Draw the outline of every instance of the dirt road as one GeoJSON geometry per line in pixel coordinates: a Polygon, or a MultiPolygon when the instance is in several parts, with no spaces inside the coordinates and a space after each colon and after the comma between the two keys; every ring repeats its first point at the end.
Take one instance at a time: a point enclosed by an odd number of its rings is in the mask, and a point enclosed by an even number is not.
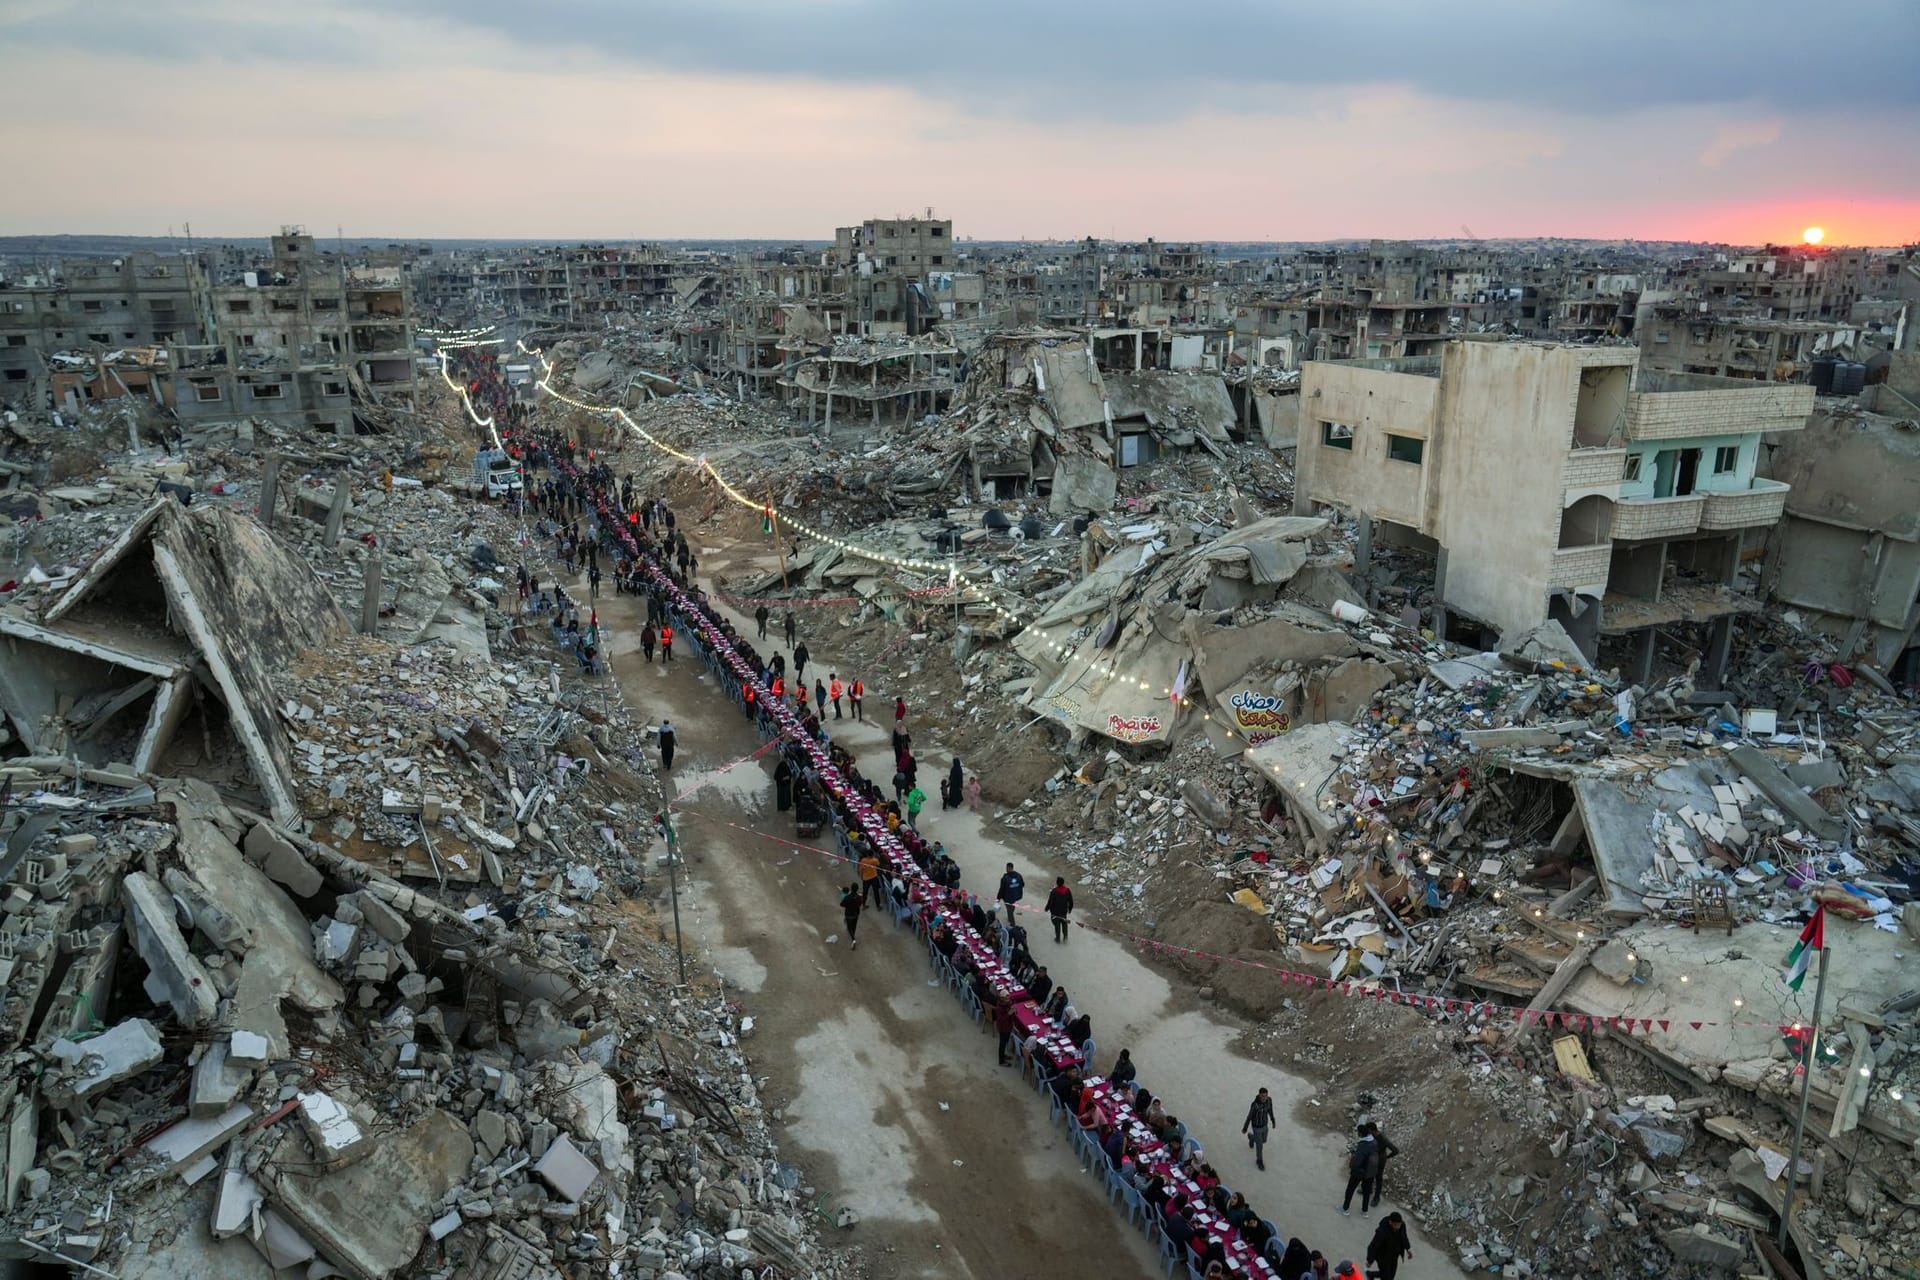
{"type": "MultiPolygon", "coordinates": [[[[850,1204],[864,1219],[855,1231],[881,1277],[1158,1276],[1164,1267],[1078,1164],[1039,1096],[994,1062],[994,1046],[942,988],[930,986],[924,952],[911,933],[876,915],[862,920],[860,949],[848,950],[835,900],[847,868],[794,846],[790,815],[774,813],[769,765],[758,760],[727,767],[762,745],[750,725],[696,662],[647,667],[634,646],[639,609],[604,597],[617,680],[642,719],[673,718],[680,748],[672,782],[685,797],[681,835],[692,866],[682,894],[682,916],[702,959],[738,987],[758,1026],[750,1050],[769,1078],[767,1095],[784,1109],[781,1139],[833,1205],[850,1204]]],[[[1226,1184],[1245,1193],[1259,1211],[1333,1260],[1363,1257],[1374,1219],[1338,1210],[1345,1177],[1344,1144],[1289,1120],[1320,1101],[1311,1083],[1236,1054],[1230,1047],[1243,1027],[1200,1007],[1194,992],[1174,985],[1116,940],[1082,930],[1056,945],[1042,917],[1028,925],[1035,954],[1091,1017],[1102,1069],[1122,1046],[1130,1048],[1142,1078],[1203,1143],[1226,1184]],[[1247,1103],[1262,1085],[1273,1091],[1280,1124],[1260,1172],[1239,1133],[1247,1103]]],[[[932,805],[921,816],[922,830],[944,842],[965,872],[964,886],[989,900],[1006,862],[1022,871],[1034,909],[1065,864],[985,829],[984,814],[932,805]]],[[[871,673],[868,722],[828,722],[870,777],[890,778],[891,687],[871,673]]],[[[1414,1230],[1415,1257],[1401,1271],[1420,1280],[1451,1280],[1462,1273],[1414,1230]]],[[[929,791],[950,757],[917,732],[914,743],[929,791]]],[[[817,662],[830,665],[831,636],[802,633],[817,662]]],[[[716,567],[723,555],[703,548],[702,565],[716,567]]],[[[1387,1209],[1397,1207],[1389,1167],[1387,1209]]],[[[752,621],[733,617],[744,635],[752,621]]]]}

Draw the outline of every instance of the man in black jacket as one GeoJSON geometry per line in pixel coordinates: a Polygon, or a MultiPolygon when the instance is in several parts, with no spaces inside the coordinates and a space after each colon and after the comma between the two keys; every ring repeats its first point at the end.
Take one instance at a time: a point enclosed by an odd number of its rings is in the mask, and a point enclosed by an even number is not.
{"type": "Polygon", "coordinates": [[[1274,1108],[1268,1089],[1262,1087],[1258,1091],[1243,1122],[1242,1132],[1248,1136],[1250,1148],[1256,1151],[1256,1167],[1265,1170],[1263,1151],[1270,1131],[1274,1126],[1274,1108]]]}
{"type": "Polygon", "coordinates": [[[1055,886],[1050,892],[1046,901],[1045,908],[1052,921],[1055,941],[1060,944],[1068,940],[1068,919],[1074,907],[1073,896],[1063,877],[1057,877],[1055,886]]]}
{"type": "Polygon", "coordinates": [[[1004,873],[1000,880],[996,897],[997,901],[1005,905],[1008,926],[1013,926],[1016,907],[1024,893],[1024,878],[1016,871],[1013,862],[1008,862],[1004,873]]]}

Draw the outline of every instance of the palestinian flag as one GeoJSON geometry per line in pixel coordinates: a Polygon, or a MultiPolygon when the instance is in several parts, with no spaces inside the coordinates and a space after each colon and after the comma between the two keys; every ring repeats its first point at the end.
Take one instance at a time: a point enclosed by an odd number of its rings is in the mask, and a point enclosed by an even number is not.
{"type": "Polygon", "coordinates": [[[1790,990],[1799,991],[1807,974],[1813,955],[1824,947],[1824,905],[1819,905],[1804,928],[1787,958],[1785,971],[1783,977],[1790,990]]]}

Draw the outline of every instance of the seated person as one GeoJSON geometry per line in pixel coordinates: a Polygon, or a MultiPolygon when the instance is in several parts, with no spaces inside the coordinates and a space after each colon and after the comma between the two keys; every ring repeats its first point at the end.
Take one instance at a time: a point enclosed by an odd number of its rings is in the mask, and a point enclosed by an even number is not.
{"type": "Polygon", "coordinates": [[[989,917],[977,898],[970,895],[968,901],[968,922],[978,934],[986,935],[989,927],[989,917]]]}
{"type": "Polygon", "coordinates": [[[1056,987],[1051,997],[1043,1007],[1043,1014],[1048,1018],[1057,1022],[1068,1005],[1067,993],[1064,987],[1056,987]]]}
{"type": "Polygon", "coordinates": [[[1170,1146],[1174,1145],[1180,1141],[1178,1118],[1163,1112],[1160,1123],[1156,1124],[1149,1123],[1149,1126],[1160,1140],[1170,1146]]]}
{"type": "Polygon", "coordinates": [[[1033,965],[1029,975],[1023,979],[1023,984],[1027,987],[1030,997],[1042,1006],[1054,989],[1054,983],[1045,966],[1033,965]]]}
{"type": "Polygon", "coordinates": [[[1082,1014],[1067,1023],[1063,1029],[1067,1037],[1077,1048],[1084,1048],[1087,1041],[1091,1037],[1090,1016],[1082,1014]]]}
{"type": "Polygon", "coordinates": [[[1007,962],[1009,970],[1017,979],[1025,983],[1027,976],[1034,968],[1034,963],[1030,954],[1025,949],[1023,945],[1010,951],[1007,962]]]}
{"type": "Polygon", "coordinates": [[[1082,1073],[1076,1068],[1070,1067],[1060,1072],[1050,1086],[1063,1105],[1072,1105],[1077,1099],[1083,1083],[1082,1073]]]}
{"type": "Polygon", "coordinates": [[[1247,1221],[1240,1226],[1242,1236],[1250,1246],[1263,1253],[1273,1237],[1265,1222],[1250,1209],[1247,1221]]]}
{"type": "Polygon", "coordinates": [[[1229,1224],[1237,1230],[1243,1230],[1249,1220],[1256,1216],[1242,1193],[1233,1192],[1225,1205],[1223,1212],[1229,1224]]]}
{"type": "Polygon", "coordinates": [[[1149,1205],[1156,1208],[1166,1201],[1170,1193],[1165,1177],[1158,1173],[1154,1173],[1147,1180],[1142,1190],[1143,1197],[1149,1205]]]}
{"type": "Polygon", "coordinates": [[[1101,1146],[1111,1168],[1118,1169],[1125,1152],[1125,1133],[1119,1126],[1109,1124],[1104,1131],[1101,1146]]]}
{"type": "Polygon", "coordinates": [[[1220,1187],[1220,1180],[1218,1174],[1210,1164],[1201,1163],[1192,1176],[1202,1189],[1203,1194],[1208,1194],[1220,1187]]]}
{"type": "Polygon", "coordinates": [[[1213,1186],[1203,1186],[1203,1198],[1210,1209],[1223,1215],[1231,1204],[1231,1194],[1227,1188],[1215,1182],[1213,1186]]]}
{"type": "Polygon", "coordinates": [[[1175,1246],[1176,1254],[1182,1256],[1188,1251],[1195,1236],[1194,1230],[1180,1206],[1175,1202],[1170,1201],[1163,1213],[1163,1231],[1167,1239],[1175,1246]]]}
{"type": "Polygon", "coordinates": [[[934,948],[944,957],[950,961],[954,959],[956,953],[959,949],[959,941],[943,922],[936,931],[933,943],[934,948]]]}
{"type": "MultiPolygon", "coordinates": [[[[1157,1130],[1166,1123],[1168,1117],[1160,1100],[1149,1095],[1147,1107],[1142,1111],[1136,1103],[1136,1109],[1139,1113],[1142,1120],[1149,1128],[1157,1130]]],[[[1146,1090],[1142,1089],[1143,1095],[1146,1090]]]]}
{"type": "Polygon", "coordinates": [[[1156,1099],[1143,1084],[1136,1088],[1132,1102],[1132,1107],[1136,1114],[1144,1118],[1149,1107],[1155,1104],[1156,1099]]]}

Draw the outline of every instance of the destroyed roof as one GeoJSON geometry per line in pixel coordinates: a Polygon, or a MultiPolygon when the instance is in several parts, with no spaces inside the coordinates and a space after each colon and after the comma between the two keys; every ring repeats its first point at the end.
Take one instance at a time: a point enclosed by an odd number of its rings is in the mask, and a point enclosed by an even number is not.
{"type": "MultiPolygon", "coordinates": [[[[49,632],[40,642],[94,656],[110,663],[157,653],[152,635],[171,632],[187,639],[205,665],[228,711],[229,721],[277,820],[290,821],[297,815],[289,755],[279,725],[273,674],[302,653],[331,643],[348,633],[347,621],[310,567],[278,546],[260,524],[245,514],[217,506],[188,510],[167,496],[152,502],[64,591],[37,622],[49,632]],[[117,646],[108,620],[116,615],[126,619],[125,642],[117,646]]],[[[31,626],[15,624],[11,634],[31,639],[31,626]]],[[[154,716],[160,716],[172,700],[156,698],[154,716]]],[[[124,664],[154,675],[151,662],[124,664]]]]}

